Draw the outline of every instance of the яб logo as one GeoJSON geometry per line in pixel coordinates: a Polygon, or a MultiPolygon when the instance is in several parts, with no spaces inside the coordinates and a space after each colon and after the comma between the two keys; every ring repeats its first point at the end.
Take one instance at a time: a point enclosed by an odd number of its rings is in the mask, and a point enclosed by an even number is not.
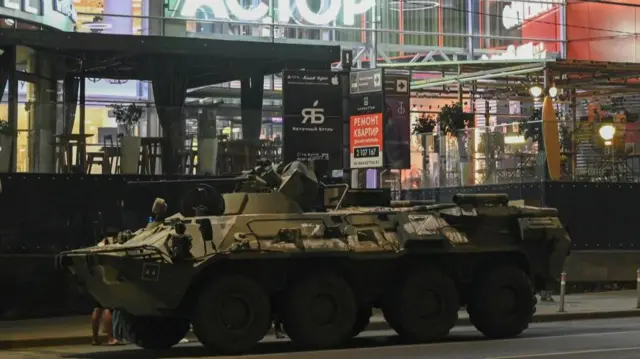
{"type": "Polygon", "coordinates": [[[302,124],[310,123],[316,125],[323,124],[325,120],[324,109],[320,108],[317,108],[318,104],[319,104],[319,100],[315,100],[311,108],[304,108],[301,112],[303,117],[302,124]]]}

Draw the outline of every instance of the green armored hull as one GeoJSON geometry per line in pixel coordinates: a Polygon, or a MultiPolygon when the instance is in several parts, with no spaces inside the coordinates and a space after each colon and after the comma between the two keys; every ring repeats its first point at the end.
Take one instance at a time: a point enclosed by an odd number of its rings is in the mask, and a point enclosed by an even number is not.
{"type": "Polygon", "coordinates": [[[294,344],[306,348],[329,348],[339,346],[366,328],[373,308],[380,308],[390,326],[404,339],[415,343],[442,339],[456,323],[459,308],[466,307],[473,325],[490,338],[514,337],[526,329],[535,311],[535,293],[554,281],[562,269],[571,242],[554,209],[509,205],[506,195],[456,195],[452,204],[381,203],[370,207],[345,202],[349,189],[346,185],[323,185],[303,164],[293,163],[280,172],[273,168],[261,168],[239,192],[220,195],[210,188],[197,190],[193,206],[165,219],[162,199],[153,204],[157,220],[139,231],[122,236],[115,244],[61,253],[59,262],[76,277],[103,306],[123,310],[128,337],[142,347],[153,349],[172,347],[184,336],[191,324],[201,344],[224,353],[244,353],[264,337],[276,317],[281,321],[294,344]],[[320,198],[321,208],[313,205],[320,198]]]}

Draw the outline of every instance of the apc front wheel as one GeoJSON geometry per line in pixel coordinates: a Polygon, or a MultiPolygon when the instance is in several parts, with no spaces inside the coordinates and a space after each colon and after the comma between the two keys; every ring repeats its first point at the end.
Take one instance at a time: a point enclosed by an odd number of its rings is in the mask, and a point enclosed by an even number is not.
{"type": "Polygon", "coordinates": [[[190,320],[182,318],[148,317],[138,317],[122,311],[120,315],[120,319],[123,330],[123,335],[126,340],[142,348],[152,350],[159,350],[168,349],[179,343],[179,341],[185,337],[189,330],[190,326],[190,320]]]}
{"type": "Polygon", "coordinates": [[[510,338],[521,334],[528,326],[532,319],[535,312],[536,300],[531,282],[526,274],[519,268],[512,266],[505,266],[492,269],[487,272],[474,284],[467,309],[472,324],[487,337],[497,339],[510,338]]]}
{"type": "Polygon", "coordinates": [[[192,321],[195,335],[204,346],[224,354],[242,354],[258,343],[265,335],[271,323],[271,307],[269,299],[263,288],[247,277],[240,275],[229,275],[217,278],[204,289],[197,302],[192,321]]]}

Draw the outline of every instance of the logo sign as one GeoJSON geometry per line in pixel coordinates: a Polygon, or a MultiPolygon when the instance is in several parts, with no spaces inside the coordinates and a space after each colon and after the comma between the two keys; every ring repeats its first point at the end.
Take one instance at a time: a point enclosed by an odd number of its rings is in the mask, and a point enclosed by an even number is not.
{"type": "Polygon", "coordinates": [[[351,97],[350,106],[350,115],[359,115],[375,113],[383,113],[383,97],[382,92],[373,93],[369,93],[356,95],[351,97]]]}
{"type": "Polygon", "coordinates": [[[274,21],[278,23],[289,23],[291,19],[314,25],[326,25],[337,21],[346,26],[354,26],[356,21],[356,16],[364,14],[375,6],[375,0],[321,0],[319,9],[312,9],[308,0],[271,0],[272,9],[268,3],[260,1],[254,6],[247,8],[238,0],[181,0],[175,2],[175,6],[170,8],[180,9],[177,13],[180,17],[196,17],[196,13],[203,14],[209,19],[224,19],[250,22],[255,21],[261,21],[273,13],[275,17],[274,21]]]}
{"type": "Polygon", "coordinates": [[[320,125],[325,122],[324,109],[322,108],[318,108],[319,101],[317,99],[310,108],[303,108],[301,112],[302,118],[302,124],[307,124],[320,125]]]}
{"type": "Polygon", "coordinates": [[[383,152],[383,113],[374,113],[376,114],[355,115],[350,117],[350,168],[371,168],[382,167],[384,163],[383,152]]]}
{"type": "Polygon", "coordinates": [[[302,71],[294,71],[288,70],[283,73],[283,155],[285,163],[297,160],[304,161],[317,158],[329,160],[329,169],[339,169],[343,168],[342,157],[342,146],[338,145],[342,143],[342,104],[343,82],[339,75],[329,70],[325,71],[302,71]]]}
{"type": "Polygon", "coordinates": [[[505,29],[509,30],[523,24],[524,21],[531,19],[549,11],[558,4],[562,4],[564,0],[546,0],[546,2],[536,2],[516,1],[512,1],[510,5],[505,6],[502,11],[502,22],[505,29]]]}

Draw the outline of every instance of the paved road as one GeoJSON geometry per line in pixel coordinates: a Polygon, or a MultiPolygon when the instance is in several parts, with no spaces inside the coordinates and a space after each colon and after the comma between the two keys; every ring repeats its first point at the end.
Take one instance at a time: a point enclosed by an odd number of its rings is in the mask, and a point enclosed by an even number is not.
{"type": "MultiPolygon", "coordinates": [[[[634,359],[640,358],[640,321],[633,318],[608,320],[592,320],[571,322],[534,324],[521,338],[497,341],[486,340],[471,327],[463,327],[455,328],[448,339],[439,343],[423,345],[402,345],[391,331],[368,332],[353,341],[347,348],[329,351],[303,352],[296,352],[288,342],[268,338],[255,349],[253,353],[242,358],[321,359],[330,356],[334,359],[385,359],[389,358],[420,359],[550,359],[634,359]]],[[[85,346],[46,348],[4,352],[1,358],[49,358],[92,359],[182,358],[212,358],[221,359],[230,357],[212,356],[196,343],[180,345],[169,351],[153,354],[130,346],[110,347],[97,347],[85,346]]]]}

